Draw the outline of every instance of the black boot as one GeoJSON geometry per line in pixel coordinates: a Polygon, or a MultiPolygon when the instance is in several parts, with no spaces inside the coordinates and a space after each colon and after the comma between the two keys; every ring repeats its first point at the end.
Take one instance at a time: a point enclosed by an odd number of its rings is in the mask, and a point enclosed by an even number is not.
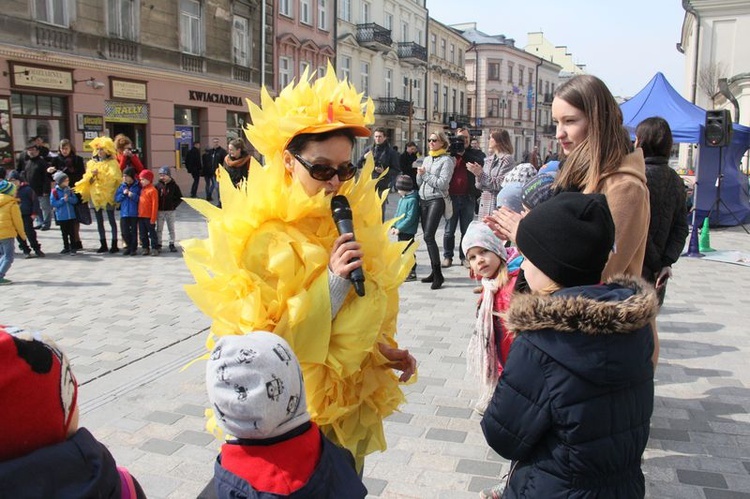
{"type": "Polygon", "coordinates": [[[100,242],[100,248],[95,252],[100,253],[105,253],[108,251],[108,247],[105,239],[101,239],[100,242]]]}
{"type": "Polygon", "coordinates": [[[119,250],[117,244],[117,239],[113,240],[111,246],[109,250],[109,253],[114,254],[119,252],[119,250]]]}
{"type": "Polygon", "coordinates": [[[431,285],[431,289],[435,290],[441,288],[444,282],[444,278],[440,266],[437,266],[433,271],[433,280],[431,285]]]}
{"type": "Polygon", "coordinates": [[[431,272],[427,277],[421,279],[421,282],[426,283],[432,283],[434,279],[434,273],[431,272]]]}

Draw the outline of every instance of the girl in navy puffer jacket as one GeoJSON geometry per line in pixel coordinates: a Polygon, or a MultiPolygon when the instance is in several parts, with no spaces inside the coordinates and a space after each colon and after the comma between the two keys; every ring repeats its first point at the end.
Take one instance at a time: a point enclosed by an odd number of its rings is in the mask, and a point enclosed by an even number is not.
{"type": "Polygon", "coordinates": [[[639,278],[614,278],[602,285],[600,279],[614,242],[614,224],[603,194],[562,193],[536,207],[518,225],[517,244],[525,259],[522,268],[533,294],[515,296],[505,317],[507,327],[516,333],[502,376],[481,424],[489,446],[513,463],[502,498],[643,498],[646,492],[641,468],[641,458],[648,440],[654,393],[652,355],[654,345],[650,322],[656,314],[657,304],[654,288],[639,278]]]}

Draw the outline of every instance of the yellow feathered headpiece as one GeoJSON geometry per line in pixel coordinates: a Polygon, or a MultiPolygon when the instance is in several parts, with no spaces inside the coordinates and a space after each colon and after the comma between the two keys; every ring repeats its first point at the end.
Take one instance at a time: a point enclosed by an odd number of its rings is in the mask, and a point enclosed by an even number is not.
{"type": "Polygon", "coordinates": [[[90,142],[90,146],[94,152],[98,149],[103,149],[109,156],[114,158],[116,155],[116,151],[113,140],[108,137],[97,137],[90,142]]]}
{"type": "Polygon", "coordinates": [[[275,100],[270,96],[265,87],[261,90],[261,107],[247,100],[253,124],[247,126],[245,132],[248,139],[258,151],[269,159],[282,152],[294,136],[304,133],[322,133],[336,129],[347,128],[351,129],[355,136],[368,137],[371,133],[365,126],[374,122],[374,106],[370,97],[363,103],[363,93],[358,93],[355,88],[345,80],[341,81],[336,77],[335,71],[329,61],[326,75],[311,84],[306,69],[298,84],[290,83],[275,100]]]}

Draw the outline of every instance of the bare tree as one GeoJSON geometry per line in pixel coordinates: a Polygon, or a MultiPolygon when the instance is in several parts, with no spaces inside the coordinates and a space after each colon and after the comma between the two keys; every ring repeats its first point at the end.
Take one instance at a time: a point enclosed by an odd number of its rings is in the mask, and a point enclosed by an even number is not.
{"type": "Polygon", "coordinates": [[[698,73],[698,87],[712,100],[719,92],[719,87],[718,80],[725,77],[727,72],[726,64],[719,62],[712,62],[701,67],[698,73]]]}

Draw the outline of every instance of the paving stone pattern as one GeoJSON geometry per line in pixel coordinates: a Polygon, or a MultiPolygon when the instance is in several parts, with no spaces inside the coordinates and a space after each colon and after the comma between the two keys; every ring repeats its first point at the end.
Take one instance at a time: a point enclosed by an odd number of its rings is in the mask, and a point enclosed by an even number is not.
{"type": "MultiPolygon", "coordinates": [[[[202,354],[208,321],[188,299],[182,287],[192,281],[179,254],[163,253],[157,257],[96,254],[98,239],[94,225],[83,227],[85,252],[74,257],[57,254],[62,247],[58,229],[38,233],[48,258],[25,260],[20,253],[8,276],[15,284],[1,289],[2,322],[44,331],[67,351],[80,384],[81,423],[109,447],[119,464],[128,467],[141,483],[150,498],[182,499],[196,497],[211,478],[219,443],[203,430],[206,403],[203,363],[187,364],[202,354]]],[[[748,326],[750,268],[686,257],[676,264],[659,321],[662,357],[656,375],[656,395],[651,437],[643,464],[649,498],[750,499],[750,337],[748,326]]],[[[473,380],[466,375],[465,349],[473,327],[476,299],[465,269],[457,265],[447,270],[444,289],[433,291],[419,281],[402,285],[398,340],[419,358],[419,381],[404,387],[407,403],[384,423],[389,450],[367,457],[364,479],[372,498],[476,498],[479,490],[497,484],[510,465],[486,446],[473,405],[477,396],[473,380]]],[[[711,231],[713,248],[750,251],[750,237],[738,228],[711,231]]],[[[178,238],[205,237],[205,223],[184,204],[177,211],[178,238]]],[[[428,258],[423,245],[418,250],[419,278],[428,273],[428,258]]],[[[394,212],[397,198],[392,194],[387,210],[394,212]]]]}

